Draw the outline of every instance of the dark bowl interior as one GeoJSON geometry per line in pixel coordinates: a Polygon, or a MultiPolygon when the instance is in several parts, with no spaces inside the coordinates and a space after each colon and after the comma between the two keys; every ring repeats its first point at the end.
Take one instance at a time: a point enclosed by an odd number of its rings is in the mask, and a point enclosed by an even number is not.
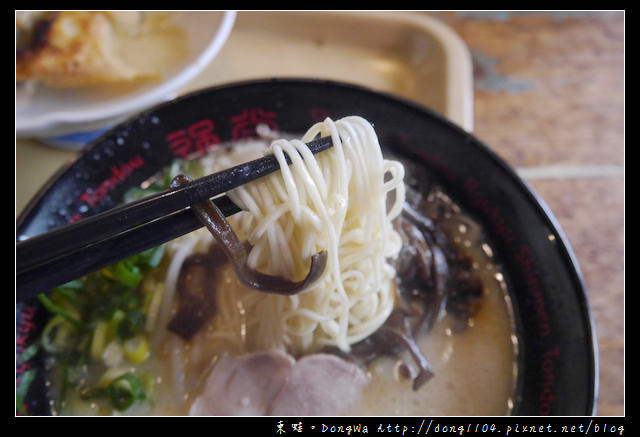
{"type": "MultiPolygon", "coordinates": [[[[357,86],[326,81],[274,79],[233,84],[202,90],[149,110],[115,128],[90,145],[77,161],[61,171],[46,184],[17,220],[17,238],[29,237],[114,206],[120,202],[126,190],[141,183],[176,158],[186,156],[211,144],[254,136],[256,124],[265,123],[283,132],[303,132],[312,124],[328,116],[334,119],[349,115],[360,115],[373,122],[383,147],[412,160],[434,174],[462,206],[483,223],[507,272],[519,345],[518,372],[512,413],[516,415],[594,415],[597,396],[597,359],[595,334],[580,272],[569,245],[552,214],[537,195],[498,157],[481,141],[430,110],[412,102],[357,86]]],[[[39,335],[47,316],[36,300],[16,304],[16,356],[39,335]]],[[[50,413],[40,371],[27,397],[28,413],[38,415],[50,413]]],[[[37,356],[17,366],[17,377],[29,368],[42,366],[42,356],[37,356]]]]}

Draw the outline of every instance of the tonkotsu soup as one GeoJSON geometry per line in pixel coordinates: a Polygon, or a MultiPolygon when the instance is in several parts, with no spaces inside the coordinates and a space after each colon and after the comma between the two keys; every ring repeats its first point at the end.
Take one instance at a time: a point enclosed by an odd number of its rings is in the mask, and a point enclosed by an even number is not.
{"type": "Polygon", "coordinates": [[[243,211],[229,218],[220,217],[210,201],[191,207],[209,226],[63,286],[40,298],[53,315],[44,329],[41,344],[46,351],[49,392],[54,415],[502,415],[511,413],[517,344],[513,329],[505,275],[481,226],[452,200],[432,176],[410,162],[382,154],[375,132],[368,121],[356,116],[318,123],[299,139],[278,139],[277,133],[261,132],[264,138],[217,146],[204,156],[177,162],[127,195],[125,202],[174,185],[202,176],[273,152],[282,170],[226,193],[243,211]],[[333,147],[314,156],[304,145],[317,137],[332,137],[333,147]]]}

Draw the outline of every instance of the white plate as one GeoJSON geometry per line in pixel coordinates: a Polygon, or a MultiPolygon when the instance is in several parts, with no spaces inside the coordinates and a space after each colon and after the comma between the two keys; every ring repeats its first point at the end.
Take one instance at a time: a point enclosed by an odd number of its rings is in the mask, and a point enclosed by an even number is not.
{"type": "Polygon", "coordinates": [[[28,99],[16,98],[16,137],[35,137],[57,145],[68,147],[81,147],[87,140],[130,115],[150,106],[175,97],[178,90],[190,81],[210,63],[225,43],[234,25],[236,15],[235,11],[179,11],[171,13],[170,19],[184,30],[188,54],[166,72],[162,82],[151,82],[133,87],[100,87],[71,90],[57,90],[39,86],[28,99]]]}

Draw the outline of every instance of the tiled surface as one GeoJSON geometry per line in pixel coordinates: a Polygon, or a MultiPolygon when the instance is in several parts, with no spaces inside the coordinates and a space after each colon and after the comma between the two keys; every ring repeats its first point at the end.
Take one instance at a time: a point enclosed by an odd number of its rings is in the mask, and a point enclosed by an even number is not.
{"type": "Polygon", "coordinates": [[[594,316],[599,344],[600,378],[599,415],[624,415],[624,89],[624,15],[620,12],[591,13],[505,13],[438,12],[433,14],[455,29],[470,48],[474,59],[475,97],[475,133],[517,170],[550,207],[568,237],[582,270],[594,316]]]}

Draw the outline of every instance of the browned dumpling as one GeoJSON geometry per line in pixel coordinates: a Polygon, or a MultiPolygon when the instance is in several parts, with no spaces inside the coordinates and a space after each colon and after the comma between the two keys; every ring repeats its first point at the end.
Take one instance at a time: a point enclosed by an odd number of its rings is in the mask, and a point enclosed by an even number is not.
{"type": "Polygon", "coordinates": [[[26,11],[16,13],[16,77],[17,81],[34,81],[57,87],[71,87],[130,81],[156,75],[153,70],[137,67],[125,59],[122,49],[128,40],[141,32],[144,17],[141,11],[26,11]]]}

